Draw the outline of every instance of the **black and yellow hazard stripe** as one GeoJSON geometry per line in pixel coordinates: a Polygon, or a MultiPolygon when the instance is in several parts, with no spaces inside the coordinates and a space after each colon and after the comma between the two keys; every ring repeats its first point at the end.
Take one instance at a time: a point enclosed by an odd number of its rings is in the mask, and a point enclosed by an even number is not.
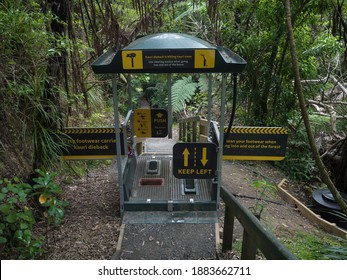
{"type": "Polygon", "coordinates": [[[247,155],[223,155],[222,159],[225,160],[242,160],[247,161],[245,160],[263,161],[279,161],[284,160],[285,157],[283,156],[265,156],[247,155]]]}
{"type": "Polygon", "coordinates": [[[114,159],[115,157],[115,155],[65,155],[67,156],[62,156],[62,159],[67,160],[107,160],[114,159]]]}
{"type": "MultiPolygon", "coordinates": [[[[232,127],[230,131],[230,133],[241,134],[288,134],[288,130],[284,128],[280,127],[232,127]]],[[[227,128],[225,128],[224,130],[225,134],[227,132],[227,128]]]]}
{"type": "Polygon", "coordinates": [[[65,128],[64,130],[63,128],[63,133],[68,134],[89,134],[106,133],[116,133],[115,128],[65,128]]]}

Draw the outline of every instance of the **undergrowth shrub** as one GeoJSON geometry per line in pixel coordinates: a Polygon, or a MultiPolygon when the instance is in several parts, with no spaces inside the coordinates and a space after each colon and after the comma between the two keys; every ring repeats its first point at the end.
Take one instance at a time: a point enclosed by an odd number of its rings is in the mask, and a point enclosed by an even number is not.
{"type": "Polygon", "coordinates": [[[60,198],[61,192],[61,187],[53,181],[57,174],[36,170],[38,177],[32,180],[37,184],[31,185],[26,183],[22,183],[17,177],[10,179],[4,178],[0,179],[0,251],[1,259],[34,259],[40,256],[44,251],[43,247],[45,243],[45,239],[42,235],[34,234],[34,227],[36,223],[36,218],[45,220],[48,226],[51,224],[57,225],[61,222],[64,216],[64,209],[68,203],[60,198]],[[35,217],[33,213],[39,213],[43,215],[39,217],[35,217]]]}
{"type": "Polygon", "coordinates": [[[65,213],[63,209],[67,206],[67,202],[60,199],[59,198],[62,192],[61,188],[58,184],[54,182],[54,178],[58,175],[55,173],[43,172],[42,170],[35,170],[40,176],[37,178],[32,179],[36,184],[32,187],[33,191],[32,195],[38,198],[40,205],[46,208],[45,215],[48,225],[52,224],[56,225],[60,223],[63,218],[65,213]]]}
{"type": "Polygon", "coordinates": [[[35,220],[32,209],[30,209],[28,202],[28,197],[32,190],[31,186],[24,183],[20,183],[18,178],[14,178],[13,180],[10,180],[6,179],[0,179],[1,192],[0,193],[0,242],[2,249],[3,258],[34,259],[39,254],[43,252],[42,246],[43,244],[43,237],[34,237],[32,231],[35,223],[35,220]]]}
{"type": "Polygon", "coordinates": [[[293,135],[289,134],[285,159],[277,164],[287,173],[290,179],[298,181],[307,181],[313,178],[316,168],[315,163],[313,159],[310,147],[308,143],[306,132],[302,130],[300,130],[293,135]]]}

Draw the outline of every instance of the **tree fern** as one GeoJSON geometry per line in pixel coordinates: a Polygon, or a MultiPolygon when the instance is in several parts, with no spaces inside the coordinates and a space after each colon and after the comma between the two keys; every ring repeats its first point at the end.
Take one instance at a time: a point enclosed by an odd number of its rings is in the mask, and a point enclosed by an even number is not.
{"type": "Polygon", "coordinates": [[[209,83],[208,76],[206,75],[200,75],[199,78],[198,84],[200,92],[205,93],[209,92],[208,91],[208,81],[209,83]]]}
{"type": "Polygon", "coordinates": [[[182,110],[183,109],[186,102],[191,100],[198,86],[199,85],[195,82],[194,82],[191,76],[187,76],[189,77],[182,77],[182,79],[176,81],[172,86],[172,106],[173,112],[178,112],[182,110]]]}

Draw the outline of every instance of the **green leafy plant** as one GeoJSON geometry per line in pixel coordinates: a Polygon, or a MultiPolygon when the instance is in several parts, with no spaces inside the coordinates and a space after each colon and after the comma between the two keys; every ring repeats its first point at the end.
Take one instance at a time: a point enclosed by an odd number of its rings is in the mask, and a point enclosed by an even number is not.
{"type": "Polygon", "coordinates": [[[182,77],[182,79],[178,80],[173,84],[172,89],[172,101],[173,111],[176,112],[183,110],[185,103],[191,99],[193,97],[198,86],[198,82],[193,81],[192,75],[187,77],[182,77]]]}
{"type": "Polygon", "coordinates": [[[324,232],[318,232],[310,234],[306,232],[298,231],[295,236],[291,236],[287,238],[283,238],[281,241],[287,246],[289,250],[295,254],[299,259],[304,260],[337,260],[335,259],[343,260],[347,259],[347,240],[328,234],[324,232]]]}
{"type": "Polygon", "coordinates": [[[45,172],[41,170],[37,169],[36,171],[40,176],[32,180],[36,183],[33,187],[33,195],[38,198],[39,203],[44,207],[48,208],[45,216],[49,226],[52,222],[55,225],[59,224],[63,218],[65,213],[64,209],[68,204],[67,202],[62,200],[59,198],[62,192],[61,188],[54,180],[58,173],[53,173],[45,172]]]}
{"type": "Polygon", "coordinates": [[[295,127],[294,133],[289,133],[288,141],[287,146],[286,156],[284,160],[277,163],[288,175],[290,179],[298,181],[310,181],[316,172],[316,166],[314,161],[312,155],[311,149],[308,143],[307,135],[304,127],[301,123],[301,119],[298,115],[294,115],[290,121],[292,127],[295,127]]]}
{"type": "Polygon", "coordinates": [[[255,204],[250,207],[249,208],[255,216],[259,218],[260,219],[261,214],[264,209],[266,205],[266,198],[270,198],[274,196],[276,191],[275,186],[264,179],[260,180],[254,181],[252,181],[251,186],[255,188],[256,192],[255,204]]]}
{"type": "Polygon", "coordinates": [[[326,246],[322,251],[324,255],[324,258],[334,260],[347,260],[347,247],[341,246],[343,245],[337,246],[337,245],[335,246],[326,246]]]}
{"type": "Polygon", "coordinates": [[[18,178],[11,180],[5,178],[0,180],[0,184],[1,188],[0,193],[0,245],[3,246],[5,255],[15,256],[20,259],[33,259],[38,255],[42,253],[43,237],[34,237],[32,230],[35,223],[35,219],[33,215],[32,210],[28,207],[27,200],[28,195],[31,191],[31,186],[20,182],[18,178]]]}

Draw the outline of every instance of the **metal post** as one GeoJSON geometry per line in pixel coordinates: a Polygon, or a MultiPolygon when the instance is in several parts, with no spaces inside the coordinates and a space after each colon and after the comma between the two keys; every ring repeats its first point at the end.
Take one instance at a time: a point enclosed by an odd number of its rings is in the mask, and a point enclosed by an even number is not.
{"type": "Polygon", "coordinates": [[[171,84],[171,73],[168,73],[167,78],[167,84],[168,102],[168,138],[171,139],[172,139],[172,101],[171,84]]]}
{"type": "Polygon", "coordinates": [[[225,97],[227,73],[223,73],[222,76],[222,81],[221,98],[220,119],[220,126],[219,130],[220,132],[219,145],[217,157],[217,174],[218,178],[217,191],[217,205],[219,205],[220,197],[220,192],[222,177],[222,167],[223,147],[224,138],[225,110],[225,97]]]}
{"type": "Polygon", "coordinates": [[[127,84],[128,100],[128,106],[129,106],[128,110],[132,110],[133,108],[132,97],[131,82],[131,76],[129,73],[127,76],[127,84]]]}
{"type": "Polygon", "coordinates": [[[119,121],[118,102],[117,89],[116,76],[115,74],[112,79],[112,83],[114,112],[114,118],[116,138],[116,155],[118,174],[118,179],[120,198],[120,211],[121,217],[123,216],[124,208],[123,184],[122,160],[121,149],[120,125],[119,121]]]}
{"type": "MultiPolygon", "coordinates": [[[[132,82],[131,75],[132,74],[128,74],[127,77],[127,85],[128,99],[128,106],[130,107],[127,109],[132,111],[133,110],[133,106],[132,97],[133,99],[132,93],[131,80],[132,82]]],[[[134,130],[132,129],[130,129],[130,135],[131,143],[130,143],[132,148],[134,148],[133,146],[135,141],[134,138],[134,130]]],[[[134,126],[133,116],[132,118],[131,116],[130,123],[130,127],[133,128],[134,126]]],[[[124,138],[127,139],[127,136],[124,138]]]]}
{"type": "MultiPolygon", "coordinates": [[[[209,73],[208,76],[208,127],[208,132],[209,132],[211,120],[212,108],[212,73],[209,73]]],[[[209,136],[208,134],[207,136],[209,136]]]]}

